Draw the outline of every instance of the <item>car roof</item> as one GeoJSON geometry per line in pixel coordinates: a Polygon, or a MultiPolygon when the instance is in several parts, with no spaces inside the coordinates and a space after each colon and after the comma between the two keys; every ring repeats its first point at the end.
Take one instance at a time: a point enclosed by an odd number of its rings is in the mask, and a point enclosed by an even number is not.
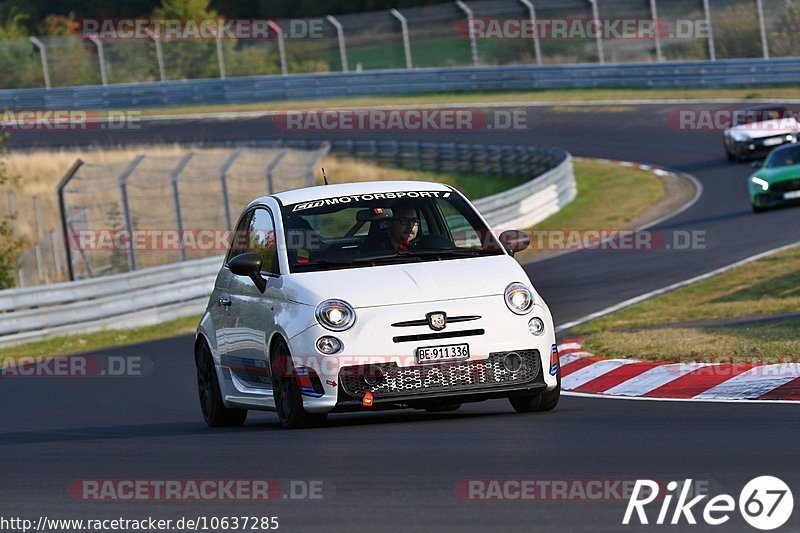
{"type": "MultiPolygon", "coordinates": [[[[326,185],[290,190],[271,195],[285,205],[341,196],[410,191],[452,191],[451,187],[442,183],[415,181],[373,181],[369,182],[358,182],[326,185]]],[[[254,200],[254,203],[262,202],[266,197],[254,200]]]]}

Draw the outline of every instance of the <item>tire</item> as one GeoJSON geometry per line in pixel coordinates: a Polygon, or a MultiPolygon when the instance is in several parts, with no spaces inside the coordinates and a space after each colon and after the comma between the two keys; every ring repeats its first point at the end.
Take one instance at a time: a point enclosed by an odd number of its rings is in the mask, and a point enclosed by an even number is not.
{"type": "Polygon", "coordinates": [[[726,152],[727,160],[732,162],[736,160],[735,156],[731,152],[726,149],[726,152]]]}
{"type": "Polygon", "coordinates": [[[271,355],[273,391],[276,409],[281,425],[287,429],[295,429],[314,426],[321,424],[325,421],[327,414],[308,413],[304,408],[288,347],[283,340],[278,340],[274,346],[271,355]]]}
{"type": "Polygon", "coordinates": [[[431,404],[424,407],[425,411],[429,413],[436,413],[453,412],[459,409],[462,404],[458,403],[441,403],[437,404],[431,404]]]}
{"type": "Polygon", "coordinates": [[[201,340],[196,347],[195,359],[197,371],[198,390],[201,408],[205,421],[209,427],[222,427],[241,426],[245,422],[247,415],[247,409],[232,409],[225,406],[221,396],[220,388],[211,352],[205,340],[201,340]]]}
{"type": "Polygon", "coordinates": [[[553,390],[547,391],[537,394],[525,396],[510,397],[509,401],[516,412],[520,413],[535,412],[541,412],[553,410],[557,405],[560,398],[561,382],[560,365],[557,374],[557,385],[553,390]]]}

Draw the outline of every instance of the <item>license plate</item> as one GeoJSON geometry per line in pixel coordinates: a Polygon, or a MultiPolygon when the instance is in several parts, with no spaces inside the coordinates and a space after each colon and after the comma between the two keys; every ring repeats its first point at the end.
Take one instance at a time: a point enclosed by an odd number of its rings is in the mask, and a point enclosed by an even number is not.
{"type": "Polygon", "coordinates": [[[785,193],[784,195],[784,199],[788,200],[795,199],[800,199],[800,190],[796,190],[798,191],[793,191],[785,193]]]}
{"type": "Polygon", "coordinates": [[[784,138],[780,137],[775,137],[777,138],[769,138],[764,140],[763,143],[764,146],[772,146],[780,144],[784,141],[784,138]]]}
{"type": "Polygon", "coordinates": [[[418,364],[433,363],[447,361],[464,360],[469,359],[469,344],[459,344],[453,345],[418,348],[416,351],[416,360],[418,364]]]}

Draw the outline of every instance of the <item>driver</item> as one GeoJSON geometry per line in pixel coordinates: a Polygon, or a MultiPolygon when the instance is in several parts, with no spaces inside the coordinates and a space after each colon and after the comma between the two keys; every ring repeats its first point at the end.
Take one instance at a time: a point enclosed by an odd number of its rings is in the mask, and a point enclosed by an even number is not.
{"type": "Polygon", "coordinates": [[[389,230],[390,244],[395,250],[402,251],[407,250],[410,244],[418,235],[419,225],[420,221],[413,206],[407,204],[403,205],[402,204],[393,208],[393,216],[389,221],[389,230]]]}

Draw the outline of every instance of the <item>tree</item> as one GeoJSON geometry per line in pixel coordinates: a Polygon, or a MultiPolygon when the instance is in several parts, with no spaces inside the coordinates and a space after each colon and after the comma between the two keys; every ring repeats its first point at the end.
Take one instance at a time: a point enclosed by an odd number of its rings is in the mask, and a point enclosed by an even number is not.
{"type": "MultiPolygon", "coordinates": [[[[25,239],[15,235],[13,224],[13,220],[11,216],[0,218],[0,289],[7,289],[15,286],[15,278],[14,274],[18,266],[18,261],[26,243],[25,239]]],[[[14,183],[14,179],[8,175],[5,163],[5,152],[3,144],[6,136],[4,133],[0,138],[0,186],[14,183]]]]}

